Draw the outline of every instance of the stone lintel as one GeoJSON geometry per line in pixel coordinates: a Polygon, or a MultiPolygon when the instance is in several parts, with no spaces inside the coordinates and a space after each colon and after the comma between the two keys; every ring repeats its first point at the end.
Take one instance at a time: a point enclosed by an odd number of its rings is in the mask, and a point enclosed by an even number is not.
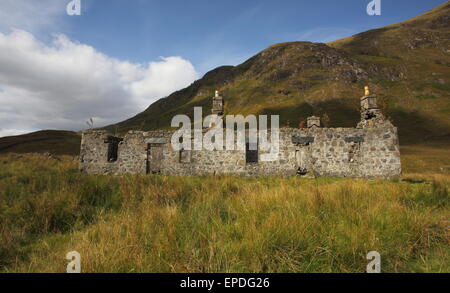
{"type": "Polygon", "coordinates": [[[314,137],[302,137],[295,135],[293,136],[292,137],[292,142],[295,144],[302,144],[313,143],[314,141],[314,137]]]}
{"type": "Polygon", "coordinates": [[[364,138],[362,137],[347,137],[343,140],[345,140],[345,142],[358,142],[356,143],[364,142],[364,138]]]}
{"type": "Polygon", "coordinates": [[[149,138],[144,141],[148,144],[164,144],[168,143],[168,140],[165,138],[149,138]]]}
{"type": "Polygon", "coordinates": [[[123,138],[113,136],[109,135],[108,135],[104,141],[106,143],[118,143],[124,140],[123,139],[123,138]]]}
{"type": "Polygon", "coordinates": [[[376,95],[366,95],[360,98],[361,100],[361,101],[372,98],[376,98],[376,95]]]}

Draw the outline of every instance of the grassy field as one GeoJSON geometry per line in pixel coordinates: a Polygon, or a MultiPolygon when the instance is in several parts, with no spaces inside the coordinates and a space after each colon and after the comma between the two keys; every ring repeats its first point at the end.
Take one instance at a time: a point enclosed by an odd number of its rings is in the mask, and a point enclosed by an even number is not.
{"type": "Polygon", "coordinates": [[[123,176],[90,176],[77,172],[77,162],[69,157],[62,157],[58,160],[36,155],[4,155],[0,157],[0,272],[66,272],[65,253],[75,250],[81,254],[82,272],[364,272],[367,265],[366,254],[374,249],[382,255],[382,272],[450,272],[449,235],[448,227],[450,218],[449,199],[450,176],[448,170],[450,151],[428,147],[403,149],[404,180],[399,181],[322,178],[318,179],[211,177],[195,178],[131,175],[123,176]]]}

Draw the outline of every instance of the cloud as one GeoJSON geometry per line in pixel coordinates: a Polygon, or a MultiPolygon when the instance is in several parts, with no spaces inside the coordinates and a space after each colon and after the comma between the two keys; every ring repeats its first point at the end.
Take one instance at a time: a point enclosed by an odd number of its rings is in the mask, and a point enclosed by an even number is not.
{"type": "Polygon", "coordinates": [[[9,32],[13,29],[23,29],[30,32],[37,33],[54,28],[60,28],[62,23],[61,18],[66,16],[66,5],[71,1],[51,0],[1,0],[0,19],[0,31],[5,32],[9,32]]]}
{"type": "Polygon", "coordinates": [[[148,102],[146,97],[163,97],[174,91],[185,87],[191,83],[197,78],[197,74],[192,64],[188,61],[180,57],[160,57],[162,61],[158,62],[150,62],[146,68],[138,74],[138,78],[131,83],[131,93],[138,101],[142,107],[148,107],[148,102]]]}
{"type": "Polygon", "coordinates": [[[9,129],[5,130],[0,128],[0,137],[12,136],[17,135],[28,133],[29,131],[21,129],[9,129]]]}
{"type": "Polygon", "coordinates": [[[146,64],[136,64],[110,57],[85,44],[75,42],[62,35],[55,35],[50,46],[38,41],[31,33],[21,30],[15,30],[7,34],[0,33],[0,123],[1,127],[0,136],[5,133],[12,134],[35,130],[44,129],[60,129],[79,130],[86,127],[85,121],[93,116],[96,127],[123,120],[143,110],[156,100],[188,85],[198,78],[198,74],[190,62],[178,56],[162,57],[157,61],[146,64]]]}

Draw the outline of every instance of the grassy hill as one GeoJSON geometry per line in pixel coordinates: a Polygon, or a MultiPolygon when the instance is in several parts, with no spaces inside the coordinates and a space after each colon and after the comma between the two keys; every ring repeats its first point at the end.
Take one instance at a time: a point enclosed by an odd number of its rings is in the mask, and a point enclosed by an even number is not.
{"type": "Polygon", "coordinates": [[[351,37],[326,44],[303,42],[292,42],[273,45],[238,66],[225,66],[214,69],[188,87],[156,102],[143,112],[130,119],[106,128],[112,131],[124,132],[133,129],[147,130],[168,127],[173,116],[181,113],[191,115],[193,106],[203,106],[206,112],[211,108],[211,98],[215,89],[221,89],[226,102],[225,109],[227,114],[279,114],[282,125],[297,126],[300,121],[313,114],[321,116],[326,113],[330,118],[330,126],[354,126],[358,120],[359,98],[363,93],[363,87],[368,84],[378,96],[382,108],[399,129],[401,144],[414,144],[428,142],[450,142],[450,88],[448,78],[450,74],[450,43],[448,36],[450,32],[450,23],[449,18],[450,4],[446,3],[416,18],[397,24],[361,33],[351,37]]]}
{"type": "Polygon", "coordinates": [[[57,155],[78,155],[81,141],[81,136],[74,132],[68,131],[44,130],[23,135],[4,137],[0,138],[0,154],[12,152],[17,153],[43,153],[48,152],[57,155]]]}

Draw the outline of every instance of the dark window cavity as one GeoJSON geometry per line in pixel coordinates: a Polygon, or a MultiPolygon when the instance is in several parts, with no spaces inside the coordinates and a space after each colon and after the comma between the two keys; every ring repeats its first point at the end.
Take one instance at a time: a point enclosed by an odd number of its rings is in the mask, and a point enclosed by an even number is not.
{"type": "Polygon", "coordinates": [[[258,163],[258,144],[246,142],[246,163],[258,163]]]}
{"type": "Polygon", "coordinates": [[[106,141],[108,144],[107,161],[111,163],[112,162],[116,162],[118,158],[118,148],[119,144],[123,139],[115,137],[109,136],[106,141]]]}

